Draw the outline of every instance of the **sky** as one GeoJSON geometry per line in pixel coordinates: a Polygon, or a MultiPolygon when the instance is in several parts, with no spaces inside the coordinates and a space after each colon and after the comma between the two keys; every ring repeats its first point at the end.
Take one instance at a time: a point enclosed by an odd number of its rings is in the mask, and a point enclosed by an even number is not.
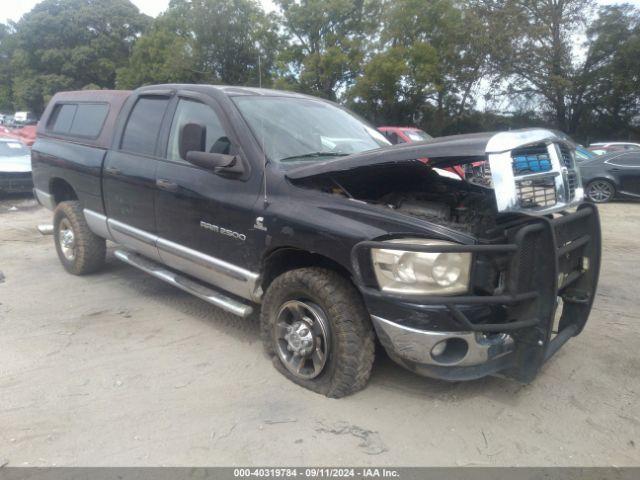
{"type": "MultiPolygon", "coordinates": [[[[0,0],[0,23],[6,23],[7,20],[18,21],[22,15],[31,10],[40,0],[0,0]]],[[[144,13],[154,17],[166,9],[170,0],[130,0],[144,13]]],[[[258,0],[266,11],[271,11],[275,8],[272,0],[258,0]]]]}
{"type": "MultiPolygon", "coordinates": [[[[22,15],[32,9],[41,0],[0,0],[0,22],[5,23],[7,20],[18,21],[22,15]]],[[[154,17],[166,9],[170,0],[130,0],[144,13],[154,17]]],[[[626,2],[618,0],[598,0],[598,4],[629,3],[640,7],[640,0],[627,0],[626,2]]],[[[274,5],[273,0],[259,0],[265,10],[270,11],[274,10],[274,5]]]]}

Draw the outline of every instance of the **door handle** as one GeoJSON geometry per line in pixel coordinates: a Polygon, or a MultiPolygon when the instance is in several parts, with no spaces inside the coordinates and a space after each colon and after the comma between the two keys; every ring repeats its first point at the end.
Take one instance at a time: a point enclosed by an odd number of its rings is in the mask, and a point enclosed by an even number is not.
{"type": "Polygon", "coordinates": [[[611,168],[611,171],[616,172],[618,172],[622,170],[619,168],[611,168]]]}
{"type": "Polygon", "coordinates": [[[105,167],[104,170],[104,172],[110,175],[114,175],[114,176],[122,174],[120,173],[122,172],[118,169],[114,167],[105,167]]]}
{"type": "Polygon", "coordinates": [[[178,190],[178,184],[165,179],[157,179],[156,181],[156,185],[159,189],[171,192],[174,192],[178,190]]]}

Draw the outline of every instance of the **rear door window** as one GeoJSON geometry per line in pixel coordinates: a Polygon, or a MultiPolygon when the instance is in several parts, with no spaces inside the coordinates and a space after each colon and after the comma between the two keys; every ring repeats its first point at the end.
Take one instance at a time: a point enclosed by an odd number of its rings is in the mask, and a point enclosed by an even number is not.
{"type": "Polygon", "coordinates": [[[169,102],[169,97],[152,96],[154,97],[141,97],[136,103],[128,119],[120,145],[122,150],[131,153],[153,156],[155,153],[158,137],[164,114],[169,102]]]}

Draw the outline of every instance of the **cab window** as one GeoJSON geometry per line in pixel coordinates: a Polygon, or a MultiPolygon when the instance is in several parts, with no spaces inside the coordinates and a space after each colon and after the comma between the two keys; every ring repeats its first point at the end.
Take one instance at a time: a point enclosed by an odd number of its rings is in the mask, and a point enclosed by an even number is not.
{"type": "Polygon", "coordinates": [[[207,152],[212,153],[229,154],[231,145],[230,141],[226,134],[218,116],[214,110],[209,106],[193,100],[184,99],[180,99],[175,112],[171,128],[167,152],[167,159],[184,163],[185,159],[180,158],[179,147],[180,137],[180,133],[185,124],[195,123],[205,127],[206,133],[205,148],[207,152]]]}

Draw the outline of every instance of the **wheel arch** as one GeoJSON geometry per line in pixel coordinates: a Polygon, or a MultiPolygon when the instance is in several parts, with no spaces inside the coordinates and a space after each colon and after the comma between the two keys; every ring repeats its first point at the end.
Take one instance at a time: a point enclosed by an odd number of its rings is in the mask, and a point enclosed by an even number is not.
{"type": "Polygon", "coordinates": [[[617,190],[619,186],[617,180],[612,176],[611,176],[604,174],[600,174],[602,175],[598,175],[594,176],[587,181],[585,182],[585,186],[590,184],[596,181],[603,180],[607,181],[613,185],[617,190]]]}
{"type": "Polygon", "coordinates": [[[78,200],[79,198],[75,190],[69,182],[62,178],[58,177],[55,177],[50,180],[49,185],[49,191],[52,196],[54,200],[54,204],[57,205],[63,201],[69,201],[78,200]]]}
{"type": "Polygon", "coordinates": [[[278,247],[265,254],[262,263],[262,272],[260,282],[263,292],[267,289],[273,280],[285,272],[299,268],[312,267],[320,267],[335,271],[351,281],[353,276],[349,269],[330,257],[316,252],[312,252],[296,247],[278,247]]]}

